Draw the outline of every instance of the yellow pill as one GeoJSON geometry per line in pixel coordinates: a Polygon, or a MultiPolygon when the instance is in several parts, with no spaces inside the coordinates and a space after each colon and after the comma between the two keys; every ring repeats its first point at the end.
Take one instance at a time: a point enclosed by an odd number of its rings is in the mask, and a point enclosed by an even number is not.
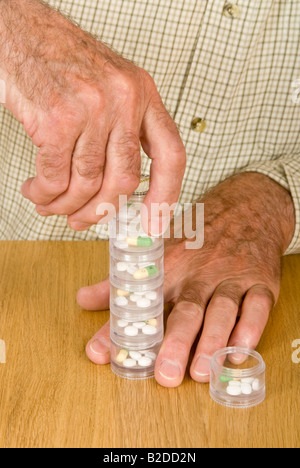
{"type": "Polygon", "coordinates": [[[158,273],[158,269],[155,265],[151,265],[142,269],[135,271],[133,275],[134,279],[144,279],[154,275],[158,273]]]}
{"type": "Polygon", "coordinates": [[[126,296],[131,294],[131,292],[119,289],[117,289],[117,296],[126,296]]]}
{"type": "Polygon", "coordinates": [[[157,319],[153,318],[154,319],[150,319],[146,321],[147,324],[155,327],[157,326],[157,319]]]}
{"type": "Polygon", "coordinates": [[[115,362],[121,363],[126,359],[128,355],[128,351],[124,349],[121,349],[118,354],[115,360],[117,361],[115,362]]]}

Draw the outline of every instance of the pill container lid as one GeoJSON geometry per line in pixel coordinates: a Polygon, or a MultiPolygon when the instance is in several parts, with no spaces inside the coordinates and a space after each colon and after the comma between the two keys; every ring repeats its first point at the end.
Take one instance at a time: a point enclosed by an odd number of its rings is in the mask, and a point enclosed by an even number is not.
{"type": "Polygon", "coordinates": [[[113,343],[117,346],[123,349],[130,351],[136,351],[147,350],[156,346],[162,342],[163,336],[163,330],[162,330],[154,336],[152,335],[139,335],[132,337],[128,336],[128,337],[117,336],[111,329],[110,334],[110,338],[113,343]]]}
{"type": "Polygon", "coordinates": [[[150,277],[145,280],[124,280],[113,274],[113,272],[110,272],[110,282],[111,286],[115,287],[115,288],[131,292],[144,292],[154,290],[162,286],[164,281],[164,276],[162,271],[160,275],[154,277],[150,277]]]}
{"type": "Polygon", "coordinates": [[[141,248],[137,249],[134,247],[130,247],[130,249],[120,249],[114,245],[113,241],[111,241],[109,246],[110,254],[111,256],[120,261],[134,263],[143,263],[148,262],[150,263],[163,256],[164,250],[164,246],[163,242],[156,243],[149,249],[141,248]]]}
{"type": "Polygon", "coordinates": [[[265,364],[261,355],[256,351],[249,348],[241,347],[226,347],[216,351],[212,357],[203,356],[210,360],[210,383],[209,392],[212,399],[218,403],[227,406],[237,408],[246,408],[254,406],[262,402],[265,398],[265,364]],[[249,393],[242,393],[234,395],[228,393],[228,386],[233,385],[239,385],[244,383],[248,383],[248,387],[252,382],[256,382],[257,388],[253,389],[249,387],[249,393]]]}
{"type": "Polygon", "coordinates": [[[110,311],[116,316],[121,319],[132,321],[145,321],[150,319],[155,318],[162,314],[164,310],[164,306],[162,301],[155,305],[144,308],[137,307],[134,303],[130,304],[125,307],[117,306],[111,299],[110,304],[110,311]]]}

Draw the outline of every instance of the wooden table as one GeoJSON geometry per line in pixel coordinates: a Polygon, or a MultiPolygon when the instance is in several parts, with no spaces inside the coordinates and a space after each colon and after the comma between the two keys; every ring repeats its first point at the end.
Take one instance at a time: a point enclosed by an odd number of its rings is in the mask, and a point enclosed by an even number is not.
{"type": "Polygon", "coordinates": [[[81,311],[74,298],[79,287],[102,280],[108,273],[108,247],[106,242],[0,242],[0,338],[6,343],[6,363],[0,364],[0,447],[85,447],[126,448],[267,447],[300,447],[300,403],[299,399],[300,365],[292,361],[293,341],[300,338],[300,255],[284,258],[282,290],[278,304],[272,314],[258,349],[267,364],[267,399],[259,406],[247,410],[225,408],[212,401],[208,392],[208,384],[196,384],[188,375],[178,389],[169,389],[159,386],[154,379],[143,381],[128,381],[112,375],[109,365],[99,367],[91,363],[85,355],[85,343],[109,319],[109,312],[97,312],[81,311]]]}

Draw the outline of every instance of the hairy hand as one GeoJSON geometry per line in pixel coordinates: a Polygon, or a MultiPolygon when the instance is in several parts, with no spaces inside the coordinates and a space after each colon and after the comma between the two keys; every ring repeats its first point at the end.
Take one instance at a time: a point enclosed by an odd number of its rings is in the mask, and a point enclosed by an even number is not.
{"type": "MultiPolygon", "coordinates": [[[[231,177],[211,190],[201,201],[205,206],[204,245],[200,250],[186,250],[186,239],[174,239],[166,240],[165,260],[165,301],[175,304],[168,318],[164,340],[156,362],[155,373],[156,379],[161,385],[172,387],[179,385],[183,379],[193,344],[196,348],[190,367],[190,374],[195,381],[206,383],[209,379],[209,362],[207,358],[220,348],[229,345],[255,348],[259,341],[268,319],[271,310],[279,297],[281,272],[281,257],[291,241],[295,225],[293,202],[289,193],[275,182],[263,175],[252,173],[246,173],[231,177]]],[[[81,289],[78,293],[78,301],[81,306],[88,309],[106,309],[109,305],[109,280],[102,283],[81,289]]],[[[86,348],[87,354],[92,361],[98,364],[109,363],[109,322],[90,340],[86,348]]]]}
{"type": "MultiPolygon", "coordinates": [[[[140,169],[140,142],[147,155],[152,159],[151,176],[151,185],[145,204],[149,206],[151,202],[177,202],[185,167],[185,150],[175,125],[164,106],[153,81],[147,72],[120,56],[105,45],[80,29],[57,12],[35,0],[7,0],[0,2],[0,51],[1,69],[0,76],[6,83],[6,106],[23,125],[32,142],[39,148],[36,159],[36,176],[26,181],[22,188],[23,195],[34,203],[41,215],[68,215],[69,226],[82,231],[102,218],[95,213],[100,202],[110,202],[118,208],[118,194],[131,195],[139,183],[140,169]]],[[[153,226],[153,234],[159,233],[161,226],[153,226]]]]}

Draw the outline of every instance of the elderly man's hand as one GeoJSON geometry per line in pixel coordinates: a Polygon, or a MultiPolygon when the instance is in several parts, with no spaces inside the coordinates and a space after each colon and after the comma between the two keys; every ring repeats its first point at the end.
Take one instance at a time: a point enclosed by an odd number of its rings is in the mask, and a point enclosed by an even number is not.
{"type": "MultiPolygon", "coordinates": [[[[197,250],[186,250],[186,239],[174,239],[166,240],[165,260],[165,301],[175,304],[168,318],[165,336],[156,364],[155,371],[156,380],[162,385],[169,387],[179,386],[184,376],[192,346],[196,340],[196,348],[190,368],[190,374],[195,381],[206,383],[209,379],[209,361],[206,356],[211,356],[218,349],[227,345],[235,345],[256,348],[268,319],[269,314],[279,295],[281,271],[281,258],[292,239],[295,226],[294,208],[290,193],[266,176],[255,173],[246,173],[231,177],[211,190],[201,201],[205,206],[204,246],[197,250]]],[[[107,279],[102,283],[94,286],[83,288],[78,292],[78,303],[86,309],[107,309],[109,305],[109,283],[107,279]]],[[[86,351],[89,358],[97,364],[109,363],[109,322],[87,344],[86,351]]]]}
{"type": "MultiPolygon", "coordinates": [[[[61,15],[35,0],[0,0],[0,77],[6,84],[6,106],[24,126],[25,130],[39,149],[36,160],[36,177],[28,179],[22,187],[22,194],[36,205],[38,213],[45,216],[55,214],[68,215],[68,225],[77,230],[84,230],[101,219],[96,213],[97,207],[101,202],[112,203],[118,208],[118,194],[131,195],[139,183],[140,169],[140,142],[147,155],[152,159],[151,185],[145,204],[149,206],[151,202],[177,202],[185,169],[185,150],[175,124],[166,110],[152,79],[147,72],[120,56],[105,45],[84,32],[61,15]]],[[[158,234],[162,227],[153,225],[153,234],[158,234]]]]}

